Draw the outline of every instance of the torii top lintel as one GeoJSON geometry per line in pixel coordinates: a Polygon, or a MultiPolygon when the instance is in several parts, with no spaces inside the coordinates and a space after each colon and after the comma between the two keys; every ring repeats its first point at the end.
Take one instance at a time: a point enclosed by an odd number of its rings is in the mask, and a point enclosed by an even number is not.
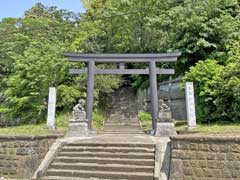
{"type": "Polygon", "coordinates": [[[127,54],[129,53],[123,54],[98,54],[78,53],[67,53],[63,54],[68,58],[69,61],[74,62],[87,62],[91,61],[100,62],[110,62],[108,63],[117,62],[115,63],[124,62],[128,63],[135,62],[147,62],[151,61],[162,62],[175,62],[177,59],[181,54],[182,53],[179,52],[175,53],[162,53],[142,54],[127,54]]]}

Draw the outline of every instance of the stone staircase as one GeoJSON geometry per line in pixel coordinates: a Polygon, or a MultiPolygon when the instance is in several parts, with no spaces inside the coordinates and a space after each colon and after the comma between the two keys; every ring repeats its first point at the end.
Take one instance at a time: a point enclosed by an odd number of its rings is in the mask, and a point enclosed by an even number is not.
{"type": "Polygon", "coordinates": [[[46,172],[44,177],[40,179],[47,180],[85,180],[90,179],[101,180],[105,179],[112,180],[110,179],[127,180],[154,180],[154,168],[155,148],[155,144],[137,143],[102,143],[94,143],[72,142],[67,142],[61,149],[51,163],[46,172]]]}
{"type": "Polygon", "coordinates": [[[128,87],[122,87],[110,95],[106,98],[107,103],[105,119],[104,126],[104,133],[116,134],[120,133],[127,134],[139,134],[143,133],[140,126],[137,116],[138,111],[137,108],[137,100],[132,88],[128,87]]]}

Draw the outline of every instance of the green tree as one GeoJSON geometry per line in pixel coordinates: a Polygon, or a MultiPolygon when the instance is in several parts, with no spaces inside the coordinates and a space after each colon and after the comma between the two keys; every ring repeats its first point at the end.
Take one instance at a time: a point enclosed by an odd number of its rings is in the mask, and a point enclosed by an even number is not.
{"type": "Polygon", "coordinates": [[[25,50],[23,55],[16,56],[16,61],[14,67],[14,71],[11,75],[8,80],[8,87],[5,93],[7,100],[7,105],[8,111],[14,119],[19,119],[19,121],[25,123],[31,120],[37,122],[44,119],[46,114],[46,108],[48,92],[49,87],[56,87],[60,84],[63,83],[67,75],[67,64],[66,60],[62,55],[63,49],[61,49],[62,45],[58,41],[53,39],[49,40],[43,38],[38,40],[32,41],[27,49],[25,50]]]}
{"type": "Polygon", "coordinates": [[[221,74],[220,77],[219,85],[217,89],[217,95],[216,104],[218,109],[217,113],[221,114],[222,119],[226,119],[232,121],[240,121],[240,46],[239,42],[233,42],[228,48],[229,50],[228,55],[227,64],[221,74]]]}
{"type": "Polygon", "coordinates": [[[184,75],[183,80],[184,82],[191,81],[194,83],[194,88],[196,97],[197,107],[197,119],[200,120],[216,120],[221,116],[217,113],[217,109],[216,100],[218,96],[217,89],[218,89],[220,77],[219,77],[222,72],[224,67],[223,66],[218,64],[219,63],[215,60],[207,60],[203,61],[200,61],[194,66],[190,68],[189,72],[188,72],[184,75]]]}

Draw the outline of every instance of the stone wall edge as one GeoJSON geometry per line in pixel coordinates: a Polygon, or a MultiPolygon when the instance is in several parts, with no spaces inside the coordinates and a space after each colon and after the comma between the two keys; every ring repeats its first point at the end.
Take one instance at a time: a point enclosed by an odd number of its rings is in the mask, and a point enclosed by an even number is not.
{"type": "Polygon", "coordinates": [[[57,134],[59,135],[31,135],[29,136],[25,135],[27,136],[23,135],[0,135],[0,141],[3,140],[11,140],[9,141],[16,140],[34,140],[49,139],[53,139],[51,138],[55,139],[63,137],[63,135],[61,134],[57,134]]]}
{"type": "Polygon", "coordinates": [[[183,141],[200,142],[210,142],[208,141],[217,142],[240,142],[240,135],[234,136],[217,135],[192,135],[192,133],[190,137],[190,135],[182,135],[170,136],[170,140],[173,141],[183,141]]]}

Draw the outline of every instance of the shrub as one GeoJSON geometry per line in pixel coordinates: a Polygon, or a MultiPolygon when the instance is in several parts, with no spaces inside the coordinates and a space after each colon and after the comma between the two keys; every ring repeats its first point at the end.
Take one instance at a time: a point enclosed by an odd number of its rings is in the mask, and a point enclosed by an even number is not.
{"type": "Polygon", "coordinates": [[[217,96],[217,91],[220,73],[221,75],[223,68],[223,66],[219,65],[217,61],[213,60],[206,60],[204,61],[199,61],[196,65],[196,66],[191,67],[189,72],[187,72],[183,78],[183,82],[192,81],[194,84],[194,89],[196,98],[197,110],[197,119],[200,120],[215,120],[218,118],[216,102],[217,96]]]}

